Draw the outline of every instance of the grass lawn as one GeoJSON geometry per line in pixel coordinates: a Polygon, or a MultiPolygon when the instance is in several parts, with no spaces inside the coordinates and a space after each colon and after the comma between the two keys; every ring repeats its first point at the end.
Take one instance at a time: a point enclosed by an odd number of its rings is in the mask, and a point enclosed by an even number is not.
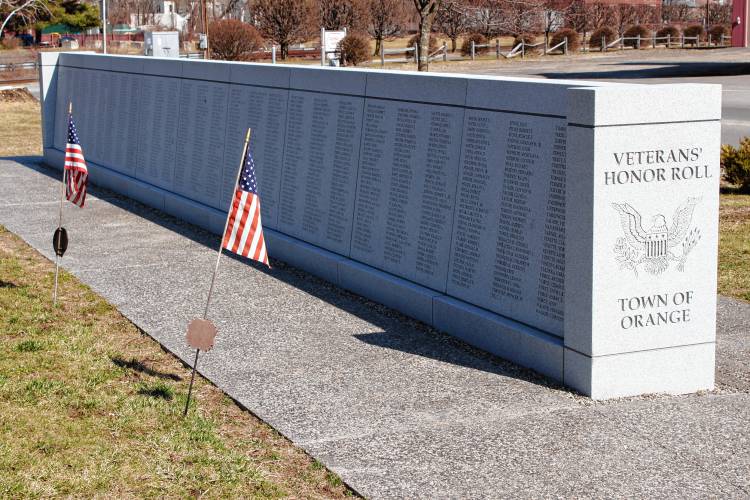
{"type": "Polygon", "coordinates": [[[729,191],[721,195],[720,215],[719,276],[719,293],[730,296],[750,301],[750,194],[740,194],[729,191]]]}
{"type": "Polygon", "coordinates": [[[282,497],[337,498],[350,494],[340,479],[201,378],[197,380],[195,401],[186,420],[182,417],[190,371],[75,278],[62,273],[61,305],[53,308],[50,295],[54,265],[0,225],[0,497],[72,496],[77,497],[282,497]]]}

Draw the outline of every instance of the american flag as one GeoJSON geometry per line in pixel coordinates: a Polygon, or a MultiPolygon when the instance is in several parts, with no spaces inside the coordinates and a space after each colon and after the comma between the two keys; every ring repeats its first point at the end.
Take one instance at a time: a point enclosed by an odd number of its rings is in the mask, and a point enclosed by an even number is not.
{"type": "Polygon", "coordinates": [[[249,145],[238,183],[235,187],[235,192],[222,245],[225,249],[265,264],[270,267],[265,244],[261,220],[260,199],[257,193],[257,184],[254,163],[251,152],[249,145]]]}
{"type": "Polygon", "coordinates": [[[69,113],[68,132],[64,167],[66,174],[66,198],[79,207],[83,207],[85,202],[88,174],[87,167],[74,122],[72,113],[69,113]]]}

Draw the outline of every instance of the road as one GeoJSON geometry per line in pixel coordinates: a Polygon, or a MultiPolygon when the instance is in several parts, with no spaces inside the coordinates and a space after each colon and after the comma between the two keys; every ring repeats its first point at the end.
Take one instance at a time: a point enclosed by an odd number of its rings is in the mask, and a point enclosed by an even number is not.
{"type": "Polygon", "coordinates": [[[571,57],[553,57],[524,61],[482,61],[435,65],[435,70],[440,71],[505,76],[562,79],[579,79],[646,84],[685,83],[708,83],[723,85],[722,126],[722,142],[737,145],[741,137],[750,135],[750,49],[717,49],[713,50],[672,51],[660,50],[638,53],[628,52],[612,54],[571,57]]]}

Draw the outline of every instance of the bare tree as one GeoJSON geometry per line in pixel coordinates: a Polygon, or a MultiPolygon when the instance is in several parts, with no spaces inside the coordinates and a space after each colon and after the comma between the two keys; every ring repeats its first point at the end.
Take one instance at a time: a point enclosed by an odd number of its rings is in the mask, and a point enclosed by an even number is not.
{"type": "Polygon", "coordinates": [[[560,0],[545,0],[540,6],[542,21],[542,27],[546,42],[549,43],[550,33],[554,32],[564,27],[565,23],[571,4],[560,0]]]}
{"type": "Polygon", "coordinates": [[[404,0],[370,0],[369,5],[369,17],[367,25],[367,32],[376,41],[374,55],[379,54],[381,46],[384,40],[397,36],[401,33],[406,22],[406,12],[404,0]]]}
{"type": "Polygon", "coordinates": [[[346,27],[352,30],[357,31],[367,25],[367,17],[369,13],[363,4],[363,0],[316,0],[318,11],[318,20],[319,26],[331,30],[341,30],[346,27]]]}
{"type": "MultiPolygon", "coordinates": [[[[503,25],[507,31],[516,36],[533,31],[537,29],[544,10],[540,2],[532,0],[505,0],[503,9],[504,21],[503,25]]],[[[502,31],[492,34],[493,38],[502,31]]]]}
{"type": "Polygon", "coordinates": [[[451,40],[451,51],[455,53],[457,46],[457,39],[468,30],[470,23],[465,7],[459,0],[445,0],[438,12],[435,21],[435,28],[446,36],[451,40]]]}
{"type": "Polygon", "coordinates": [[[664,23],[683,23],[688,22],[693,19],[693,7],[683,0],[663,0],[662,9],[662,19],[664,23]]]}
{"type": "Polygon", "coordinates": [[[618,34],[622,36],[626,28],[635,24],[637,24],[638,15],[638,11],[634,5],[629,3],[620,3],[615,6],[615,12],[616,26],[618,34]]]}
{"type": "Polygon", "coordinates": [[[312,29],[309,21],[314,18],[312,4],[307,0],[253,0],[252,10],[257,27],[264,37],[280,45],[280,58],[287,59],[289,45],[303,41],[310,36],[312,29]]]}
{"type": "Polygon", "coordinates": [[[709,2],[707,10],[707,22],[708,26],[723,24],[731,24],[732,6],[730,3],[725,3],[721,4],[716,2],[709,2]]]}
{"type": "Polygon", "coordinates": [[[505,28],[504,22],[509,14],[506,9],[506,2],[503,0],[472,0],[467,9],[469,17],[469,30],[482,34],[485,38],[490,39],[501,33],[505,28]]]}
{"type": "Polygon", "coordinates": [[[24,26],[28,26],[36,22],[37,18],[45,14],[49,14],[49,9],[45,0],[0,0],[0,14],[2,21],[0,24],[0,38],[2,38],[4,30],[10,21],[14,18],[24,26]]]}
{"type": "Polygon", "coordinates": [[[612,5],[600,2],[595,2],[587,5],[588,17],[590,20],[590,28],[595,29],[605,26],[611,26],[615,23],[617,18],[616,13],[612,5]]]}
{"type": "Polygon", "coordinates": [[[635,14],[634,25],[646,25],[653,26],[658,24],[658,8],[651,5],[644,4],[634,5],[635,10],[635,14]]]}
{"type": "Polygon", "coordinates": [[[417,58],[419,71],[428,71],[429,67],[429,41],[432,29],[433,22],[442,3],[442,0],[413,0],[416,12],[419,18],[419,25],[417,46],[418,56],[417,58]]]}
{"type": "Polygon", "coordinates": [[[588,32],[595,28],[589,15],[589,10],[585,0],[574,0],[569,6],[566,13],[567,24],[573,29],[581,34],[583,40],[585,40],[588,32]]]}

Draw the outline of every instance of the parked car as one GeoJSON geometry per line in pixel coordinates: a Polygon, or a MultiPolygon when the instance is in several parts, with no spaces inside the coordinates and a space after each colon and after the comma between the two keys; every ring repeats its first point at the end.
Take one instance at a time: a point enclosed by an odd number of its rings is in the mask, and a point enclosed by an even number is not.
{"type": "Polygon", "coordinates": [[[18,34],[14,37],[20,40],[22,46],[27,47],[33,46],[34,44],[34,36],[30,34],[18,34]]]}
{"type": "Polygon", "coordinates": [[[59,41],[59,46],[63,48],[75,50],[79,48],[79,43],[77,39],[73,37],[69,36],[62,36],[59,41]]]}

